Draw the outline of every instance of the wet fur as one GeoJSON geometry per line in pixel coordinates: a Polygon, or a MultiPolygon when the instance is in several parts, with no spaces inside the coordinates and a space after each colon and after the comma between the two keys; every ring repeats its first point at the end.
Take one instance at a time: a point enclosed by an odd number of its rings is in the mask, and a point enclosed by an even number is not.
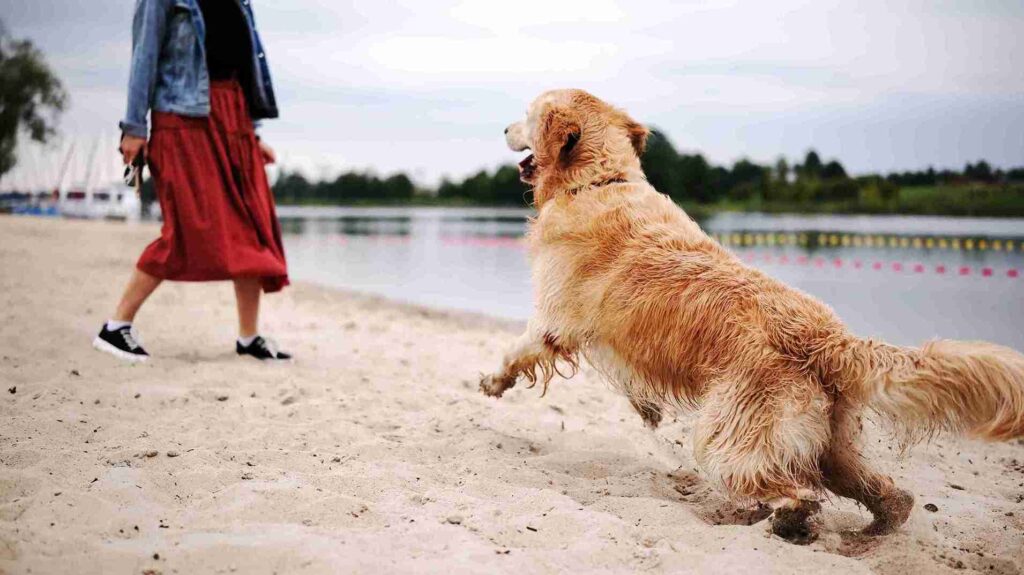
{"type": "Polygon", "coordinates": [[[895,530],[908,518],[914,498],[868,466],[859,451],[860,415],[866,407],[890,422],[904,446],[943,430],[1000,441],[1024,435],[1024,355],[989,343],[934,341],[920,348],[902,348],[854,337],[828,306],[747,266],[705,234],[683,210],[647,183],[638,161],[648,131],[624,113],[577,89],[545,93],[531,105],[526,121],[513,124],[506,133],[512,149],[532,149],[534,156],[533,188],[537,215],[527,232],[536,307],[527,329],[505,356],[498,371],[481,379],[482,391],[498,398],[521,377],[545,387],[555,374],[571,375],[583,357],[626,395],[647,426],[657,427],[666,409],[695,410],[698,419],[692,436],[695,459],[710,478],[732,498],[770,503],[775,509],[774,532],[800,541],[808,535],[807,520],[817,511],[822,490],[859,501],[875,515],[866,532],[880,535],[895,530]]]}

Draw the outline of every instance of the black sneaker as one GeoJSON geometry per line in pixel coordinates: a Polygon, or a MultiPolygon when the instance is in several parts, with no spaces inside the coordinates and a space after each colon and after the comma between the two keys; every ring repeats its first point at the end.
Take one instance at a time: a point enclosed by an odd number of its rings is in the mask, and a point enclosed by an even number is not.
{"type": "Polygon", "coordinates": [[[105,323],[99,334],[93,341],[94,348],[130,362],[142,362],[148,359],[149,355],[140,344],[134,334],[131,325],[127,325],[115,330],[108,330],[105,323]]]}
{"type": "Polygon", "coordinates": [[[241,343],[236,341],[236,351],[238,355],[248,355],[261,360],[286,360],[291,359],[291,355],[287,353],[279,351],[274,343],[267,340],[260,336],[256,336],[254,340],[247,346],[243,346],[241,343]]]}

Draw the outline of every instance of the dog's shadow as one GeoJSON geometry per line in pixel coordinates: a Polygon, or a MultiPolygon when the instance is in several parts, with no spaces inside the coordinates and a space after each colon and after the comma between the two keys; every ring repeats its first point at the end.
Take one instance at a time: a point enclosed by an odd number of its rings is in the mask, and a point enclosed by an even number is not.
{"type": "MultiPolygon", "coordinates": [[[[730,499],[695,471],[682,466],[668,473],[650,464],[651,460],[620,449],[578,451],[569,446],[554,448],[549,444],[527,440],[518,434],[509,434],[490,429],[495,441],[502,443],[502,455],[514,456],[517,461],[532,460],[531,466],[542,471],[546,485],[537,483],[535,475],[521,484],[528,488],[545,488],[558,484],[559,475],[571,480],[562,493],[583,506],[592,506],[605,497],[628,498],[647,498],[662,501],[710,526],[752,526],[770,518],[772,511],[768,505],[754,503],[747,505],[730,499]]],[[[856,512],[832,510],[817,528],[820,535],[832,535],[818,540],[824,551],[842,556],[857,557],[867,555],[884,543],[885,538],[867,536],[857,530],[863,526],[864,518],[856,512]]]]}
{"type": "Polygon", "coordinates": [[[594,491],[567,493],[582,504],[588,505],[601,496],[632,497],[644,497],[666,501],[684,509],[709,525],[753,525],[771,516],[771,509],[764,505],[743,505],[729,499],[717,491],[714,486],[695,473],[681,467],[669,473],[652,467],[649,463],[620,452],[588,452],[577,459],[567,452],[549,453],[545,450],[533,453],[546,460],[539,465],[548,471],[573,477],[578,480],[600,482],[601,488],[594,491]]]}

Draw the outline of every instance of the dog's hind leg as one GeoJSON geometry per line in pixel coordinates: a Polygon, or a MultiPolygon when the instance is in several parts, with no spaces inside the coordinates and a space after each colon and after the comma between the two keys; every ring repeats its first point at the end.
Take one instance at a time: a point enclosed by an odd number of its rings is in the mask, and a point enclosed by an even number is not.
{"type": "Polygon", "coordinates": [[[815,535],[808,521],[818,510],[817,492],[821,484],[819,461],[829,444],[829,399],[816,383],[796,373],[788,373],[783,369],[772,369],[760,374],[733,374],[712,383],[705,397],[694,433],[694,454],[699,466],[732,497],[769,503],[775,511],[772,520],[772,532],[795,543],[805,544],[814,540],[815,535]]]}
{"type": "Polygon", "coordinates": [[[830,447],[822,456],[821,465],[825,487],[837,495],[856,500],[865,506],[873,514],[873,522],[862,532],[868,535],[881,535],[891,533],[900,527],[908,518],[913,506],[914,499],[912,494],[895,486],[891,479],[868,468],[858,448],[858,440],[861,429],[860,417],[855,410],[841,402],[836,404],[832,417],[833,437],[830,447]]]}
{"type": "Polygon", "coordinates": [[[539,381],[544,385],[545,392],[549,382],[555,374],[571,377],[578,370],[577,346],[555,335],[550,331],[542,331],[531,325],[516,341],[504,358],[500,369],[496,372],[482,377],[480,383],[481,390],[487,395],[500,398],[504,392],[515,385],[518,378],[524,375],[531,383],[531,387],[539,381]],[[569,370],[565,375],[558,370],[560,360],[569,370]]]}

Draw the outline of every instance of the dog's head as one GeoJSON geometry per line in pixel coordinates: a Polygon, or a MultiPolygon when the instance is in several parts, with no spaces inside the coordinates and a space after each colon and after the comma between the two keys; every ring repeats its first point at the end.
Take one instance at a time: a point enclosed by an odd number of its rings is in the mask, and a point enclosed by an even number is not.
{"type": "Polygon", "coordinates": [[[530,104],[525,121],[515,122],[505,129],[507,144],[515,151],[529,150],[533,152],[519,163],[521,180],[534,187],[537,204],[559,191],[581,188],[600,181],[626,177],[640,170],[639,157],[644,150],[648,129],[632,119],[626,114],[582,90],[557,90],[544,93],[530,104]]]}

